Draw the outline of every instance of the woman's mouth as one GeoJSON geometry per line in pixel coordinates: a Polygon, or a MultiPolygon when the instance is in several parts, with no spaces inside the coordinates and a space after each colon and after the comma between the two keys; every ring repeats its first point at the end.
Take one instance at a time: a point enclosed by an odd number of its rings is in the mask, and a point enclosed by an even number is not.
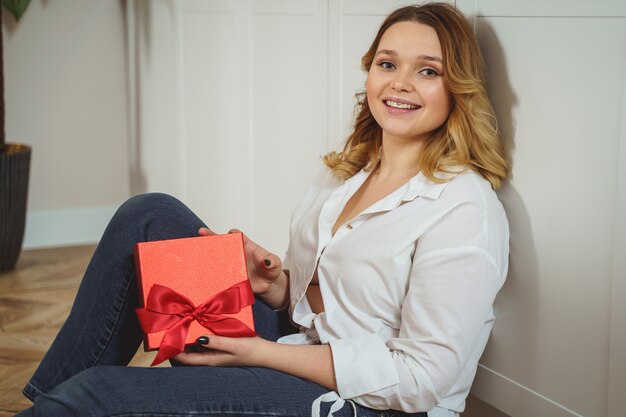
{"type": "Polygon", "coordinates": [[[404,102],[399,101],[391,99],[384,99],[383,102],[387,109],[389,113],[394,114],[406,114],[421,108],[421,106],[412,103],[404,102]]]}
{"type": "Polygon", "coordinates": [[[383,101],[387,106],[400,109],[417,110],[420,106],[412,104],[390,100],[383,100],[383,101]]]}

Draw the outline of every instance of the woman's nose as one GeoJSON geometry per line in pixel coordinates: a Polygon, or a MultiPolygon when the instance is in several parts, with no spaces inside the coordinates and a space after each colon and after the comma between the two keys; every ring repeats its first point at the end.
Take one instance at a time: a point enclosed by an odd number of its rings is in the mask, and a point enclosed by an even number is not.
{"type": "Polygon", "coordinates": [[[397,91],[409,92],[412,88],[412,84],[408,81],[406,76],[402,74],[398,74],[392,81],[390,87],[397,91]]]}

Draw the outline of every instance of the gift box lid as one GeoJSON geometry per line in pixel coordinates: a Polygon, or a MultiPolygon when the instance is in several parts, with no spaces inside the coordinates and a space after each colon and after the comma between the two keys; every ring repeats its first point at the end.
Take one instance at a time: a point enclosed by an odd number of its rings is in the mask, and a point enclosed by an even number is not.
{"type": "MultiPolygon", "coordinates": [[[[185,296],[196,306],[234,285],[246,281],[249,286],[244,249],[243,236],[240,232],[231,234],[207,236],[137,243],[134,249],[134,256],[139,288],[141,308],[146,305],[147,298],[153,285],[158,284],[165,286],[185,296]]],[[[191,324],[185,341],[186,345],[194,344],[198,336],[214,334],[194,320],[191,324]]],[[[247,306],[237,313],[224,315],[238,319],[254,331],[254,324],[251,306],[247,306]]],[[[146,350],[153,350],[158,348],[166,330],[145,335],[144,346],[146,350]]]]}

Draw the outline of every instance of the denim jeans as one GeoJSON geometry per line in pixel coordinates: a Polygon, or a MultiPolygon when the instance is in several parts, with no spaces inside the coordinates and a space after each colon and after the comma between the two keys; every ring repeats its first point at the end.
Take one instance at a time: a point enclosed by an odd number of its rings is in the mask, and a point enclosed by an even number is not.
{"type": "MultiPolygon", "coordinates": [[[[162,194],[144,194],[130,199],[120,207],[108,225],[85,273],[69,316],[35,373],[24,389],[24,395],[34,401],[33,407],[18,413],[17,417],[38,416],[53,417],[156,416],[163,417],[186,416],[311,416],[312,402],[329,390],[312,382],[267,368],[239,367],[174,366],[170,368],[126,367],[142,341],[142,334],[134,311],[138,298],[132,249],[136,242],[196,236],[198,228],[204,225],[200,219],[175,198],[162,194]]],[[[257,299],[253,307],[256,330],[261,337],[272,340],[294,331],[285,313],[277,313],[257,299]]],[[[356,410],[357,416],[427,416],[423,413],[408,414],[391,410],[380,411],[347,402],[342,408],[333,414],[338,417],[352,416],[356,410]]],[[[322,403],[322,416],[328,414],[330,403],[322,403]]]]}

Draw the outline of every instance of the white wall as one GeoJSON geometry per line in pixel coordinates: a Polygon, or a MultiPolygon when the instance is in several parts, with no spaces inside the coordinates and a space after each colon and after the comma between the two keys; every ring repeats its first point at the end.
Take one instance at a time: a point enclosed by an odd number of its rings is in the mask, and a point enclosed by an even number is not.
{"type": "Polygon", "coordinates": [[[497,323],[481,364],[473,394],[511,415],[554,416],[624,416],[622,397],[626,390],[626,313],[624,309],[626,279],[624,218],[626,197],[626,2],[609,0],[593,2],[549,1],[506,2],[491,0],[460,0],[456,3],[469,15],[475,16],[476,30],[484,51],[489,71],[489,86],[507,147],[512,157],[511,179],[500,192],[511,226],[510,271],[507,282],[496,301],[497,323]]]}
{"type": "Polygon", "coordinates": [[[33,147],[25,242],[24,247],[53,246],[97,241],[114,209],[129,196],[128,125],[125,24],[122,3],[114,1],[84,0],[80,1],[64,0],[49,1],[33,0],[21,20],[16,23],[12,15],[3,10],[5,88],[7,141],[27,143],[33,147]]]}

